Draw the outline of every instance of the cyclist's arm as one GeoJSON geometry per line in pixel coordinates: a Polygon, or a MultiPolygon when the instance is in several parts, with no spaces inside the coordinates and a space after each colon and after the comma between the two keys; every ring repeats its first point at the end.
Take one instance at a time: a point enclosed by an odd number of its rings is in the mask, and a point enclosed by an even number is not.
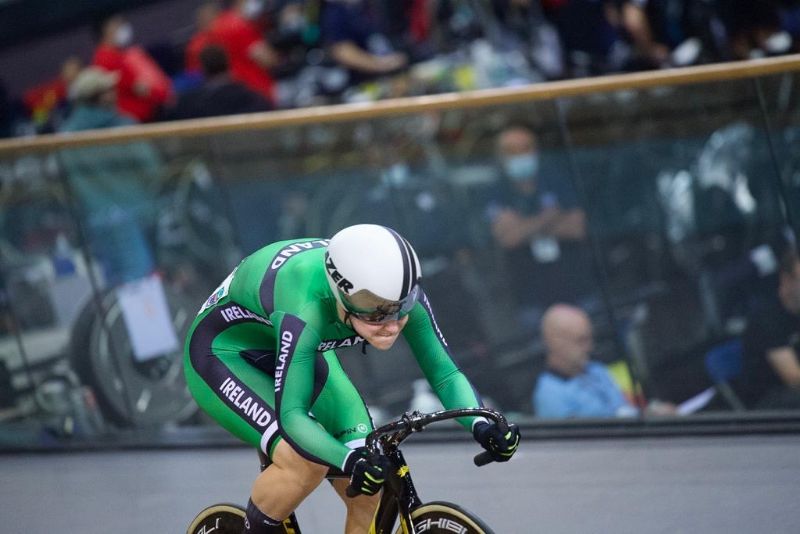
{"type": "MultiPolygon", "coordinates": [[[[482,407],[482,404],[475,389],[453,360],[446,342],[437,324],[427,297],[423,292],[419,301],[409,315],[409,320],[404,330],[404,336],[408,342],[424,375],[446,409],[482,407]]],[[[484,418],[467,417],[457,419],[466,429],[471,430],[475,422],[484,418]]]]}
{"type": "Polygon", "coordinates": [[[275,408],[279,421],[282,436],[299,454],[312,461],[348,471],[347,459],[354,458],[351,450],[331,436],[309,415],[314,383],[314,364],[316,356],[316,349],[320,341],[320,336],[299,317],[281,312],[275,312],[271,317],[277,332],[277,339],[275,377],[275,408]]]}

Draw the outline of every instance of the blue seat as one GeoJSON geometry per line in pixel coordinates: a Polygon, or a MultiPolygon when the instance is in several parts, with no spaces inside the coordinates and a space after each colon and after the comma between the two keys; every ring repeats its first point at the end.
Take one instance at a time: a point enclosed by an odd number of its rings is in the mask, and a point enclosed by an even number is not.
{"type": "Polygon", "coordinates": [[[743,344],[741,338],[735,338],[712,347],[705,355],[704,360],[706,371],[720,394],[734,410],[745,410],[744,405],[730,386],[729,381],[741,375],[743,367],[743,344]]]}
{"type": "Polygon", "coordinates": [[[706,369],[709,375],[714,382],[728,381],[740,375],[742,371],[743,359],[743,344],[741,339],[736,338],[715,346],[706,353],[705,358],[706,369]]]}

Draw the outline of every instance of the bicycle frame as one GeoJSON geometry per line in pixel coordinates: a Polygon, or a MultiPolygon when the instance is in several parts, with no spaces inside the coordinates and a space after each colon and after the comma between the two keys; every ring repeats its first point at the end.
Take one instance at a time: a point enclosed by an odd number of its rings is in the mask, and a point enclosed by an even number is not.
{"type": "Polygon", "coordinates": [[[391,532],[398,517],[399,517],[402,533],[408,533],[414,532],[410,516],[412,510],[422,504],[411,479],[409,469],[400,450],[396,450],[388,456],[394,468],[384,484],[384,488],[369,534],[387,534],[391,532]]]}
{"type": "MultiPolygon", "coordinates": [[[[393,534],[394,526],[399,517],[401,533],[406,534],[418,534],[411,517],[412,512],[423,504],[412,481],[409,468],[398,446],[413,433],[422,431],[426,426],[439,421],[472,416],[484,417],[497,423],[503,432],[507,432],[507,421],[501,413],[485,408],[464,408],[424,414],[419,412],[406,413],[398,420],[382,426],[374,430],[366,437],[365,444],[368,454],[381,454],[388,458],[393,468],[386,479],[381,497],[368,534],[393,534]]],[[[300,532],[296,516],[293,512],[283,523],[288,532],[300,532]]],[[[485,451],[473,457],[475,464],[479,466],[484,465],[492,461],[490,454],[485,451]]],[[[338,469],[330,469],[327,479],[345,479],[349,477],[338,469]]],[[[263,452],[258,450],[262,471],[268,467],[270,460],[263,452]]],[[[352,497],[356,495],[348,487],[348,495],[352,497]]]]}
{"type": "MultiPolygon", "coordinates": [[[[416,534],[416,529],[411,518],[412,511],[423,504],[418,495],[410,475],[410,471],[402,453],[399,449],[399,444],[413,433],[421,431],[428,425],[434,422],[468,416],[482,416],[494,421],[503,427],[507,425],[505,418],[498,412],[483,408],[469,408],[443,411],[427,414],[416,412],[404,414],[399,421],[393,422],[376,429],[367,436],[366,447],[370,454],[382,453],[392,462],[393,469],[385,481],[383,493],[370,529],[369,534],[391,534],[397,518],[399,517],[401,532],[405,534],[416,534]]],[[[475,458],[476,465],[483,465],[491,460],[487,453],[480,453],[475,458]]]]}

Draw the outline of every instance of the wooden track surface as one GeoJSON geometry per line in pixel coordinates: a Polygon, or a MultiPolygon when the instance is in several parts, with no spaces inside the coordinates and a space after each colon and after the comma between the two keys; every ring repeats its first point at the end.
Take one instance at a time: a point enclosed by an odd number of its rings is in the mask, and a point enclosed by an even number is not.
{"type": "MultiPolygon", "coordinates": [[[[800,516],[796,503],[800,488],[800,436],[736,436],[687,438],[524,442],[519,454],[510,464],[476,468],[470,463],[476,447],[464,442],[446,444],[410,444],[404,450],[419,492],[424,500],[450,500],[480,515],[498,534],[567,533],[800,533],[800,516]]],[[[195,512],[216,501],[245,503],[257,468],[256,453],[246,449],[216,449],[0,456],[0,510],[5,534],[60,532],[88,534],[180,534],[195,512]]],[[[344,509],[328,484],[323,484],[299,510],[300,526],[309,534],[339,533],[344,509]]]]}

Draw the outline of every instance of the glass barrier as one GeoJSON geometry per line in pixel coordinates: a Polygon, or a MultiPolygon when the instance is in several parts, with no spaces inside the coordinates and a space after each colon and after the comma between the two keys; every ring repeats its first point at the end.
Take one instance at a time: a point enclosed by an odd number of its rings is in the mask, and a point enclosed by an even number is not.
{"type": "MultiPolygon", "coordinates": [[[[202,303],[244,256],[273,241],[309,236],[328,237],[349,223],[366,222],[390,225],[408,238],[420,255],[426,290],[453,355],[487,403],[534,421],[578,417],[672,417],[794,407],[792,394],[767,391],[781,383],[766,358],[790,340],[757,335],[766,308],[790,321],[797,299],[800,271],[781,273],[792,225],[797,229],[800,200],[796,156],[798,75],[781,73],[725,80],[572,93],[568,96],[497,99],[475,106],[444,104],[351,119],[295,121],[289,124],[37,149],[0,150],[2,213],[2,319],[0,333],[0,446],[63,445],[99,439],[158,443],[185,429],[218,429],[190,398],[182,370],[183,341],[202,303]]],[[[408,347],[400,342],[387,353],[357,347],[339,350],[341,362],[379,421],[410,408],[435,410],[408,347]]],[[[201,442],[217,434],[191,434],[201,442]]]]}
{"type": "Polygon", "coordinates": [[[605,300],[603,317],[613,326],[614,349],[608,359],[623,359],[642,389],[635,394],[652,414],[682,412],[692,405],[680,405],[718,381],[723,383],[706,409],[733,409],[756,408],[761,393],[735,367],[749,368],[751,355],[748,325],[774,292],[782,236],[787,223],[776,158],[758,94],[762,89],[752,79],[614,93],[592,98],[580,97],[564,101],[564,135],[568,137],[575,178],[587,208],[587,216],[605,300]]]}

